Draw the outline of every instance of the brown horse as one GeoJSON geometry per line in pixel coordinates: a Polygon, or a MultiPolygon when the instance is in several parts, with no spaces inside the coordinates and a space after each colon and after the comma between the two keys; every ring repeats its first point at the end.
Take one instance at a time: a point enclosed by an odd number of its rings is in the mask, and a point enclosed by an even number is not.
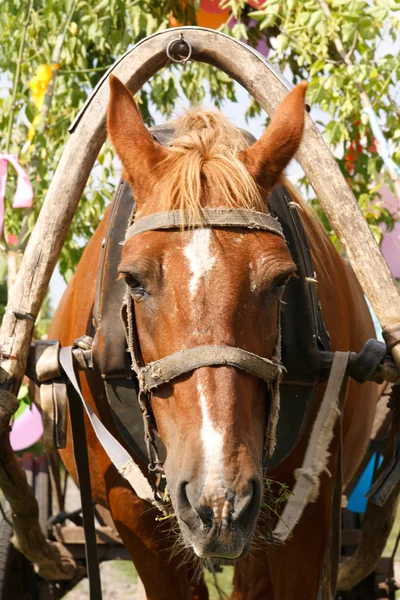
{"type": "MultiPolygon", "coordinates": [[[[263,483],[262,462],[267,416],[265,383],[241,370],[228,366],[200,368],[154,390],[151,404],[159,432],[167,451],[165,471],[182,545],[194,555],[185,565],[179,552],[172,552],[176,534],[156,521],[156,511],[139,498],[116,471],[87,423],[93,493],[96,501],[108,507],[151,600],[209,597],[203,579],[191,583],[196,557],[236,559],[235,599],[306,600],[317,598],[331,529],[331,508],[339,446],[337,434],[331,444],[328,471],[322,476],[319,498],[306,509],[289,542],[281,546],[251,545],[259,520],[263,483]]],[[[203,229],[143,233],[125,242],[119,269],[133,298],[142,356],[147,363],[183,349],[204,345],[232,345],[270,359],[277,339],[279,297],[288,279],[296,270],[285,242],[272,233],[237,229],[203,229]]],[[[217,113],[193,111],[178,121],[175,139],[169,148],[161,147],[145,128],[130,92],[112,75],[108,131],[137,201],[136,220],[157,212],[183,208],[194,218],[202,207],[236,207],[268,212],[268,195],[298,148],[303,132],[305,83],[296,87],[281,105],[261,139],[248,148],[242,134],[217,113]]],[[[309,237],[319,283],[318,290],[333,349],[359,351],[366,340],[374,335],[372,322],[357,279],[331,244],[321,227],[303,204],[302,218],[309,237]]],[[[108,218],[108,211],[85,251],[76,274],[64,294],[49,334],[66,345],[89,330],[95,291],[97,267],[108,218]]],[[[373,385],[351,383],[343,420],[343,479],[348,481],[366,450],[377,398],[373,385]]],[[[84,396],[117,438],[100,378],[89,374],[81,378],[84,396]]],[[[301,465],[309,430],[301,442],[271,477],[293,486],[293,471],[301,465]]],[[[61,454],[68,471],[77,479],[69,435],[69,445],[61,454]]],[[[324,390],[321,384],[317,407],[324,390]]]]}

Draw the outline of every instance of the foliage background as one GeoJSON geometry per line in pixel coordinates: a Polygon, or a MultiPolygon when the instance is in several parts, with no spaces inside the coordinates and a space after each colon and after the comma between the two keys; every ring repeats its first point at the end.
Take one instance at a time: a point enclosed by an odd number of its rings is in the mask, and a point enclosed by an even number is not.
{"type": "MultiPolygon", "coordinates": [[[[7,188],[5,229],[7,233],[18,237],[17,251],[22,251],[32,229],[68,135],[67,128],[91,91],[110,65],[129,47],[144,37],[169,26],[172,18],[183,24],[195,24],[198,3],[190,0],[180,2],[169,0],[102,0],[96,4],[85,0],[2,0],[0,15],[0,151],[7,150],[7,132],[12,124],[9,150],[19,154],[20,161],[28,170],[36,193],[32,210],[10,208],[16,180],[10,168],[7,188]],[[31,145],[27,142],[30,127],[37,114],[29,84],[38,66],[59,63],[55,76],[53,93],[41,113],[31,145]],[[14,106],[10,87],[15,83],[21,38],[25,32],[26,36],[14,106]],[[62,46],[60,56],[56,56],[57,44],[62,46]]],[[[303,79],[309,81],[308,102],[321,108],[327,116],[320,125],[378,240],[381,236],[381,222],[391,227],[394,216],[379,204],[379,187],[384,183],[391,185],[371,133],[367,116],[363,113],[356,82],[360,82],[368,94],[394,152],[393,159],[400,163],[400,112],[396,105],[396,87],[400,72],[400,55],[382,54],[379,47],[383,39],[398,40],[400,28],[400,2],[393,0],[329,0],[331,20],[324,15],[320,0],[271,0],[248,3],[244,0],[224,0],[219,4],[230,9],[233,17],[220,29],[255,46],[260,39],[265,39],[271,49],[269,59],[295,83],[303,79]],[[353,64],[347,67],[334,46],[338,36],[353,64]]],[[[206,81],[213,102],[220,107],[226,97],[235,102],[234,86],[228,76],[209,66],[196,63],[165,68],[143,89],[138,98],[146,122],[151,125],[155,109],[168,118],[180,93],[196,104],[204,98],[206,81]]],[[[97,225],[114,192],[112,154],[109,144],[105,144],[82,200],[60,259],[60,270],[67,281],[72,276],[84,247],[97,225]]],[[[247,110],[248,119],[261,111],[253,100],[247,110]]],[[[3,235],[1,242],[5,255],[10,249],[9,238],[3,235]]],[[[328,230],[330,226],[315,200],[315,206],[328,230]]]]}

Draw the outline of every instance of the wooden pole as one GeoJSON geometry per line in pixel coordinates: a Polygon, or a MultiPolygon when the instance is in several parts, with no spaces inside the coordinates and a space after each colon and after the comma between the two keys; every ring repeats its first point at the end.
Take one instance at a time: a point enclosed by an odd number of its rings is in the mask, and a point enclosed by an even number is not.
{"type": "Polygon", "coordinates": [[[13,542],[15,547],[34,563],[36,571],[39,575],[49,580],[70,580],[83,571],[82,567],[78,567],[71,555],[61,543],[51,542],[46,539],[40,526],[38,506],[32,487],[28,484],[25,471],[16,459],[15,454],[10,445],[8,436],[0,434],[0,487],[10,506],[10,517],[12,521],[14,536],[13,542]]]}

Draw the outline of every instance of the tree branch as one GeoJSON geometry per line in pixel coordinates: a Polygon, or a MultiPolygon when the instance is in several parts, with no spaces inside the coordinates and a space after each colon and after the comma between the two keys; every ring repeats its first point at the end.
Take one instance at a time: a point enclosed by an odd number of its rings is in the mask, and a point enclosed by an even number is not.
{"type": "MultiPolygon", "coordinates": [[[[41,113],[38,129],[38,133],[43,133],[45,129],[50,107],[51,105],[55,81],[57,74],[57,69],[52,67],[52,76],[47,88],[41,113]]],[[[56,43],[52,55],[52,63],[58,65],[60,58],[62,49],[69,26],[76,6],[77,0],[72,0],[72,2],[68,13],[66,19],[62,33],[57,36],[56,43]]]]}
{"type": "Polygon", "coordinates": [[[357,43],[358,39],[358,29],[355,33],[354,37],[353,42],[347,54],[346,55],[346,61],[349,61],[351,58],[356,48],[357,43]]]}
{"type": "Polygon", "coordinates": [[[393,99],[389,90],[388,89],[386,93],[391,106],[399,119],[400,117],[400,110],[397,105],[394,99],[393,99]]]}
{"type": "MultiPolygon", "coordinates": [[[[351,59],[351,53],[346,53],[344,46],[341,39],[338,34],[335,34],[334,39],[334,43],[337,50],[343,61],[348,67],[353,66],[353,63],[351,59]]],[[[385,164],[387,171],[395,189],[396,195],[400,203],[400,179],[393,167],[389,164],[385,164]]],[[[358,91],[362,105],[365,108],[373,111],[373,107],[369,97],[359,82],[355,81],[355,85],[358,91]]],[[[321,7],[327,18],[332,21],[334,20],[331,12],[325,0],[318,0],[321,7]]]]}
{"type": "MultiPolygon", "coordinates": [[[[53,95],[54,86],[58,68],[52,67],[52,75],[46,90],[43,106],[40,113],[40,118],[37,130],[42,135],[46,127],[53,95]]],[[[62,49],[69,26],[76,6],[77,0],[72,0],[62,32],[57,36],[56,43],[54,47],[51,59],[53,64],[58,65],[60,58],[62,49]]],[[[18,247],[22,249],[24,242],[27,243],[29,237],[25,229],[21,228],[18,247]]],[[[31,166],[34,166],[37,161],[37,153],[35,153],[31,158],[31,166]]]]}
{"type": "Polygon", "coordinates": [[[60,70],[59,69],[58,74],[79,74],[96,72],[105,71],[109,69],[115,63],[111,63],[111,64],[99,67],[95,67],[83,69],[69,70],[60,70]]]}
{"type": "Polygon", "coordinates": [[[25,21],[23,26],[20,44],[15,75],[13,87],[11,107],[9,116],[7,134],[5,148],[5,152],[8,153],[10,149],[12,132],[16,106],[15,106],[20,79],[21,67],[25,43],[27,30],[29,24],[30,16],[33,5],[33,0],[29,0],[29,4],[26,13],[25,21]]]}

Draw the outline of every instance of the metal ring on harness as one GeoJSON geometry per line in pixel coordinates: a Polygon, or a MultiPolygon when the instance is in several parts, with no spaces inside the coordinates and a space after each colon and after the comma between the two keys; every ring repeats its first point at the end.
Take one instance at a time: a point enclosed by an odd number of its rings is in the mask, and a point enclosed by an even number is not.
{"type": "Polygon", "coordinates": [[[30,313],[21,310],[13,309],[7,306],[5,310],[6,314],[12,314],[16,319],[23,320],[29,320],[35,322],[36,320],[35,316],[30,313]]]}
{"type": "Polygon", "coordinates": [[[183,34],[181,32],[179,37],[172,40],[168,45],[166,49],[166,53],[169,59],[173,62],[177,63],[184,64],[190,60],[192,53],[192,47],[190,43],[183,38],[183,34]],[[187,55],[182,57],[182,50],[186,47],[187,51],[187,55]],[[175,58],[172,54],[174,52],[181,58],[175,58]],[[177,49],[174,51],[173,47],[176,45],[178,45],[177,49]]]}

